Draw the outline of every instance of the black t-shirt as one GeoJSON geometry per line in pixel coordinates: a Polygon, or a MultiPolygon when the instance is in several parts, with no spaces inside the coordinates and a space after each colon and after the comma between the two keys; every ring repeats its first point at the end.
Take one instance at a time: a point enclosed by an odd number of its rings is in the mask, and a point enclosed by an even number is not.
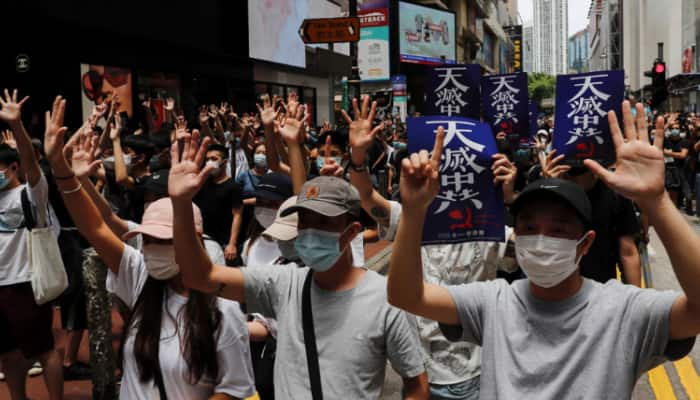
{"type": "Polygon", "coordinates": [[[76,227],[65,205],[52,174],[52,170],[47,160],[43,159],[39,161],[40,167],[47,181],[49,189],[49,201],[62,228],[76,227]]]}
{"type": "Polygon", "coordinates": [[[580,264],[581,268],[581,274],[585,277],[601,282],[616,278],[616,265],[619,260],[619,239],[624,236],[633,235],[639,232],[640,228],[632,202],[618,195],[599,180],[587,194],[592,207],[592,215],[593,229],[596,233],[596,238],[588,254],[583,257],[580,264]]]}
{"type": "MultiPolygon", "coordinates": [[[[684,149],[689,149],[690,147],[689,141],[686,139],[681,139],[677,141],[673,141],[673,140],[669,138],[664,141],[664,149],[670,150],[674,152],[680,152],[684,149]]],[[[674,159],[674,164],[678,167],[683,167],[685,159],[674,159]]]]}
{"type": "Polygon", "coordinates": [[[208,235],[218,242],[222,246],[226,246],[230,239],[233,217],[232,210],[242,207],[242,188],[231,179],[229,179],[219,184],[214,183],[213,179],[208,179],[206,183],[195,197],[194,202],[200,208],[202,215],[204,233],[208,235]]]}

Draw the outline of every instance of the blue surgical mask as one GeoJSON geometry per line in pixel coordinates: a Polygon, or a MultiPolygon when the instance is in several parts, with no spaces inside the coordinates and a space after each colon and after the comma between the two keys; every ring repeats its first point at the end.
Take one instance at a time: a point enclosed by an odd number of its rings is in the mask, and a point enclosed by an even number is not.
{"type": "Polygon", "coordinates": [[[255,154],[254,157],[254,165],[260,168],[267,168],[267,159],[265,154],[255,154]]]}
{"type": "Polygon", "coordinates": [[[0,190],[4,190],[9,184],[9,180],[6,175],[5,172],[6,171],[0,171],[0,190]]]}
{"type": "Polygon", "coordinates": [[[298,236],[295,242],[295,248],[301,260],[312,269],[317,272],[324,272],[330,269],[337,261],[341,254],[339,240],[342,234],[340,233],[330,232],[314,229],[303,229],[298,232],[298,236]]]}
{"type": "Polygon", "coordinates": [[[403,142],[393,142],[393,148],[396,150],[404,150],[407,148],[407,144],[403,142]]]}
{"type": "MultiPolygon", "coordinates": [[[[316,159],[317,166],[319,171],[323,168],[325,161],[325,157],[319,156],[316,159]]],[[[341,165],[342,161],[342,158],[340,157],[332,157],[332,158],[335,162],[337,165],[341,165]]]]}
{"type": "Polygon", "coordinates": [[[241,138],[239,137],[235,137],[234,139],[234,143],[236,147],[239,147],[240,146],[241,138]]]}
{"type": "Polygon", "coordinates": [[[677,129],[672,129],[671,132],[671,136],[676,136],[674,137],[680,136],[680,131],[677,129]]]}

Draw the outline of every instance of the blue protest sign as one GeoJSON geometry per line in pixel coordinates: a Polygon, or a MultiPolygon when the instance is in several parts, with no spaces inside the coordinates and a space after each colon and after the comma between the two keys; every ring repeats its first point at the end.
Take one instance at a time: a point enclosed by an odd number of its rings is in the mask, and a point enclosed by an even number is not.
{"type": "Polygon", "coordinates": [[[497,151],[494,135],[489,125],[472,119],[453,117],[432,116],[407,119],[409,151],[411,153],[426,149],[432,151],[438,126],[443,126],[445,130],[445,142],[440,168],[440,192],[429,208],[426,222],[423,233],[423,244],[457,243],[471,241],[504,241],[504,206],[502,190],[493,184],[492,157],[497,151]]]}
{"type": "Polygon", "coordinates": [[[504,132],[514,146],[528,143],[530,136],[529,128],[527,74],[523,73],[485,76],[481,78],[481,84],[484,112],[484,118],[491,126],[494,132],[504,132]]]}
{"type": "Polygon", "coordinates": [[[529,101],[529,122],[530,138],[532,139],[536,136],[538,129],[537,119],[539,111],[538,108],[537,103],[533,102],[534,101],[529,101]]]}
{"type": "Polygon", "coordinates": [[[555,127],[554,131],[553,146],[559,154],[565,154],[565,163],[579,167],[586,158],[593,159],[606,166],[615,161],[615,150],[611,138],[607,115],[608,111],[612,110],[620,115],[624,91],[624,71],[596,71],[596,72],[572,75],[561,75],[557,77],[555,127]]]}
{"type": "Polygon", "coordinates": [[[432,68],[429,85],[426,89],[427,97],[425,107],[427,115],[461,116],[476,119],[480,119],[480,65],[474,64],[467,65],[445,65],[432,68]]]}

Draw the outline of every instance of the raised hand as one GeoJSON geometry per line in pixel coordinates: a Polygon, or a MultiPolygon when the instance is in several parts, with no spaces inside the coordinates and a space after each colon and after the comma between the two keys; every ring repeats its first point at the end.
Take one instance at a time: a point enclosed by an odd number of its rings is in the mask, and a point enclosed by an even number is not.
{"type": "Polygon", "coordinates": [[[554,157],[556,150],[554,149],[547,155],[545,165],[542,171],[542,176],[545,178],[561,178],[564,173],[568,172],[572,167],[568,165],[558,165],[564,159],[565,155],[561,155],[554,157]]]}
{"type": "Polygon", "coordinates": [[[188,135],[183,138],[183,148],[182,155],[179,154],[179,141],[175,141],[171,147],[171,155],[172,163],[169,176],[168,185],[168,191],[171,198],[180,200],[184,199],[191,200],[201,188],[206,181],[210,173],[215,168],[212,166],[203,166],[210,138],[206,137],[198,147],[199,132],[195,130],[192,135],[188,135]]]}
{"type": "Polygon", "coordinates": [[[95,160],[98,149],[98,145],[97,145],[99,138],[97,135],[92,135],[80,133],[76,133],[77,139],[73,142],[72,149],[71,163],[73,171],[78,178],[88,177],[94,174],[101,164],[101,160],[95,160]]]}
{"type": "Polygon", "coordinates": [[[292,143],[303,143],[305,138],[305,126],[303,120],[301,120],[301,115],[304,110],[300,107],[291,107],[287,106],[286,114],[278,113],[276,118],[274,118],[275,130],[280,134],[282,138],[288,145],[292,143]]]}
{"type": "Polygon", "coordinates": [[[67,130],[66,126],[63,126],[65,113],[66,101],[60,95],[55,98],[52,108],[52,111],[46,111],[45,118],[45,124],[46,128],[44,138],[44,148],[47,159],[52,163],[60,161],[63,156],[64,136],[67,130]]]}
{"type": "Polygon", "coordinates": [[[271,102],[268,94],[263,97],[263,106],[256,104],[259,111],[262,123],[265,128],[270,128],[274,126],[274,123],[277,116],[282,113],[282,111],[276,112],[275,107],[279,101],[278,96],[274,95],[272,102],[271,102]]]}
{"type": "Polygon", "coordinates": [[[362,165],[365,160],[367,150],[371,145],[375,135],[383,130],[383,123],[372,129],[372,122],[376,114],[377,101],[373,101],[369,109],[369,98],[367,95],[363,100],[361,113],[358,107],[357,99],[353,99],[352,103],[355,117],[354,121],[351,119],[345,110],[341,111],[344,118],[349,125],[349,140],[352,151],[353,164],[357,165],[362,165]]]}
{"type": "Polygon", "coordinates": [[[406,158],[402,161],[402,172],[400,182],[400,190],[403,207],[409,209],[425,212],[438,193],[440,188],[439,175],[440,160],[442,155],[444,139],[444,127],[438,127],[434,148],[431,156],[426,150],[422,150],[418,153],[413,153],[410,157],[406,158]]]}
{"type": "Polygon", "coordinates": [[[638,204],[643,209],[649,209],[658,204],[665,194],[665,169],[663,152],[664,128],[664,122],[662,117],[657,119],[653,145],[649,142],[648,127],[643,105],[637,103],[637,113],[636,124],[628,101],[624,101],[622,107],[622,112],[624,124],[624,140],[614,111],[609,111],[608,116],[612,139],[616,149],[616,168],[614,172],[608,170],[593,160],[584,160],[585,164],[591,171],[602,179],[610,188],[638,204]]]}
{"type": "Polygon", "coordinates": [[[12,131],[10,130],[6,130],[2,132],[2,143],[3,143],[16,150],[17,148],[17,144],[12,131]]]}
{"type": "Polygon", "coordinates": [[[109,111],[109,107],[104,103],[103,103],[93,107],[93,110],[90,119],[95,121],[95,122],[99,121],[100,118],[104,117],[107,112],[109,111]]]}
{"type": "Polygon", "coordinates": [[[27,95],[18,102],[17,97],[18,93],[16,88],[13,91],[11,96],[8,89],[4,89],[4,99],[0,96],[0,119],[7,123],[11,123],[15,122],[20,121],[21,117],[21,108],[23,105],[29,98],[27,95]]]}
{"type": "Polygon", "coordinates": [[[206,105],[202,105],[199,110],[199,120],[201,125],[207,124],[209,119],[209,114],[208,114],[206,105]]]}
{"type": "Polygon", "coordinates": [[[151,104],[150,99],[146,99],[146,100],[142,102],[142,106],[147,110],[150,111],[151,107],[151,104]]]}

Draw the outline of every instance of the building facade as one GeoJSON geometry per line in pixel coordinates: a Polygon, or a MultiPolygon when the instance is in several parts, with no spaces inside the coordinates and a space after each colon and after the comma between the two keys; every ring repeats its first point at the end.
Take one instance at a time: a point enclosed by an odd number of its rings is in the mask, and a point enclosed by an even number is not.
{"type": "Polygon", "coordinates": [[[533,65],[534,56],[533,39],[533,26],[525,26],[523,29],[523,72],[534,72],[533,65]]]}
{"type": "Polygon", "coordinates": [[[586,72],[589,70],[588,65],[588,51],[589,47],[588,40],[588,29],[583,30],[578,32],[570,37],[568,43],[568,64],[569,72],[578,73],[586,72]]]}
{"type": "MultiPolygon", "coordinates": [[[[589,12],[589,66],[591,71],[600,70],[615,70],[624,68],[624,61],[625,57],[623,49],[626,47],[624,42],[625,32],[628,28],[623,18],[628,18],[623,11],[625,6],[642,8],[647,1],[617,0],[592,0],[589,12]]],[[[668,29],[665,25],[662,29],[668,29]]]]}
{"type": "Polygon", "coordinates": [[[560,74],[565,74],[568,70],[567,47],[568,43],[567,39],[568,25],[568,0],[534,0],[533,53],[533,68],[534,72],[540,72],[553,75],[560,74]]]}

